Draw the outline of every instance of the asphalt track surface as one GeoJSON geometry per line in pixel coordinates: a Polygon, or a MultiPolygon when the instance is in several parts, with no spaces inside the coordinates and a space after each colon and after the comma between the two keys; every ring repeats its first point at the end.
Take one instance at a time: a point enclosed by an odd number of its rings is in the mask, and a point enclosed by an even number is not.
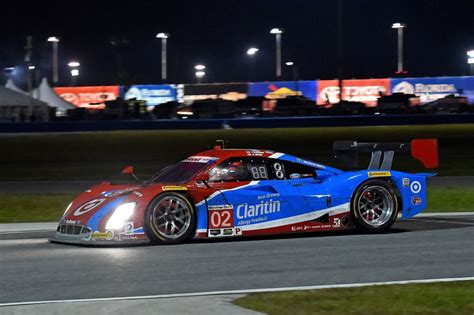
{"type": "Polygon", "coordinates": [[[194,241],[181,245],[171,246],[89,247],[53,244],[42,238],[0,240],[0,303],[48,300],[101,298],[265,288],[424,279],[468,277],[474,276],[474,215],[458,217],[425,217],[396,223],[390,233],[378,235],[369,235],[353,233],[326,233],[230,240],[194,241]]]}

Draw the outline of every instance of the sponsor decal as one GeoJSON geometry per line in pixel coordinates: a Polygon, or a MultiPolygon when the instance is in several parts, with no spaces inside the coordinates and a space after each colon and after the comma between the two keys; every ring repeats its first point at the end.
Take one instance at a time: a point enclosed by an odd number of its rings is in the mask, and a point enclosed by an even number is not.
{"type": "Polygon", "coordinates": [[[264,155],[264,151],[256,150],[247,150],[246,153],[247,156],[262,156],[264,155]]]}
{"type": "Polygon", "coordinates": [[[209,228],[213,229],[218,228],[232,228],[234,225],[234,213],[232,205],[224,205],[222,206],[213,206],[209,207],[209,211],[208,215],[209,219],[209,228]]]}
{"type": "Polygon", "coordinates": [[[125,222],[124,225],[124,229],[125,235],[134,235],[134,223],[132,222],[125,222]]]}
{"type": "Polygon", "coordinates": [[[234,229],[230,228],[232,229],[223,229],[222,233],[224,237],[225,236],[229,236],[234,235],[234,229]]]}
{"type": "Polygon", "coordinates": [[[325,166],[318,163],[317,163],[310,161],[305,160],[300,158],[296,158],[296,161],[297,163],[307,165],[312,167],[321,169],[325,169],[325,166]]]}
{"type": "Polygon", "coordinates": [[[163,186],[162,189],[164,191],[182,191],[187,190],[187,187],[185,186],[163,186]]]}
{"type": "Polygon", "coordinates": [[[414,94],[419,97],[421,103],[425,103],[437,100],[451,94],[457,95],[461,94],[470,98],[472,98],[472,77],[433,77],[429,78],[415,78],[393,79],[391,80],[392,84],[392,92],[397,93],[414,94]]]}
{"type": "Polygon", "coordinates": [[[394,93],[415,94],[415,90],[414,85],[413,85],[408,82],[404,81],[394,86],[394,87],[392,91],[394,93]]]}
{"type": "Polygon", "coordinates": [[[422,198],[417,195],[415,195],[411,197],[411,204],[414,205],[418,205],[422,204],[422,198]]]}
{"type": "Polygon", "coordinates": [[[417,194],[422,190],[422,186],[420,182],[418,181],[413,181],[410,185],[410,189],[412,193],[417,194]]]}
{"type": "Polygon", "coordinates": [[[246,98],[248,90],[248,83],[231,83],[225,84],[220,84],[194,84],[178,85],[178,100],[183,101],[187,103],[197,100],[212,99],[222,99],[226,100],[235,101],[246,98]]]}
{"type": "Polygon", "coordinates": [[[263,200],[258,204],[249,204],[247,203],[238,205],[236,212],[238,219],[250,219],[258,217],[264,217],[263,220],[266,220],[266,215],[269,214],[280,212],[280,201],[271,199],[267,200],[263,200]]]}
{"type": "Polygon", "coordinates": [[[213,229],[209,230],[208,236],[211,237],[225,237],[242,235],[242,229],[240,228],[225,228],[223,229],[213,229]]]}
{"type": "Polygon", "coordinates": [[[209,236],[217,236],[221,234],[221,230],[219,229],[211,229],[213,230],[209,230],[209,236]]]}
{"type": "Polygon", "coordinates": [[[114,237],[114,233],[113,231],[109,231],[103,232],[96,231],[94,232],[93,232],[91,237],[92,237],[93,240],[112,240],[114,237]]]}
{"type": "Polygon", "coordinates": [[[402,180],[402,184],[404,188],[408,188],[410,184],[410,179],[408,178],[403,178],[402,180]]]}
{"type": "Polygon", "coordinates": [[[102,199],[95,199],[88,202],[84,204],[75,210],[74,214],[75,216],[79,216],[84,214],[92,210],[97,207],[101,204],[107,199],[104,198],[100,198],[102,199]]]}
{"type": "Polygon", "coordinates": [[[131,192],[134,188],[128,188],[126,189],[119,190],[105,191],[101,192],[101,196],[102,195],[105,197],[109,198],[124,194],[131,192]]]}
{"type": "Polygon", "coordinates": [[[142,239],[144,238],[136,235],[126,235],[120,234],[114,237],[114,241],[130,241],[142,239]]]}
{"type": "Polygon", "coordinates": [[[208,210],[226,210],[231,209],[231,210],[233,209],[233,205],[225,204],[227,205],[210,205],[208,206],[208,210]]]}
{"type": "Polygon", "coordinates": [[[340,218],[334,218],[333,221],[333,227],[339,227],[341,226],[341,222],[340,218]]]}
{"type": "Polygon", "coordinates": [[[216,160],[218,159],[214,157],[202,156],[191,156],[181,162],[198,163],[208,163],[212,161],[216,160]]]}
{"type": "Polygon", "coordinates": [[[301,178],[301,175],[297,173],[290,174],[290,179],[297,179],[301,178]]]}
{"type": "Polygon", "coordinates": [[[451,94],[458,94],[458,90],[454,84],[433,84],[411,83],[406,81],[402,81],[394,86],[393,93],[416,94],[414,95],[420,96],[420,102],[424,103],[436,100],[447,96],[451,94]]]}
{"type": "MultiPolygon", "coordinates": [[[[301,232],[315,230],[333,228],[331,227],[336,227],[336,226],[329,224],[321,224],[309,225],[303,224],[305,225],[296,225],[291,227],[291,231],[294,232],[301,232]]],[[[341,225],[337,226],[338,227],[341,225]]]]}
{"type": "Polygon", "coordinates": [[[282,81],[278,82],[271,82],[251,83],[249,86],[249,96],[263,96],[269,99],[280,99],[285,98],[291,96],[304,96],[304,97],[312,100],[316,100],[317,85],[317,81],[282,81]]]}
{"type": "Polygon", "coordinates": [[[81,223],[81,221],[79,220],[74,220],[66,219],[68,220],[63,220],[63,224],[78,225],[82,224],[81,223]]]}
{"type": "Polygon", "coordinates": [[[128,235],[126,236],[135,235],[143,235],[145,234],[144,229],[143,227],[135,228],[134,227],[134,223],[132,222],[128,222],[124,223],[124,231],[117,234],[120,235],[128,235]]]}
{"type": "Polygon", "coordinates": [[[269,88],[272,92],[270,92],[264,96],[268,99],[280,99],[285,98],[291,96],[301,96],[303,92],[299,91],[295,91],[289,88],[285,87],[278,88],[274,85],[270,85],[269,88]]]}
{"type": "Polygon", "coordinates": [[[132,193],[134,194],[140,197],[140,198],[143,197],[143,194],[139,192],[135,191],[132,193]]]}
{"type": "Polygon", "coordinates": [[[177,99],[177,89],[175,85],[133,85],[125,94],[125,100],[135,99],[145,101],[148,106],[154,106],[169,102],[176,101],[177,99]]]}
{"type": "Polygon", "coordinates": [[[260,200],[272,198],[276,198],[280,196],[280,194],[278,193],[267,193],[269,194],[257,196],[257,199],[260,200]]]}
{"type": "MultiPolygon", "coordinates": [[[[382,95],[384,95],[390,92],[390,79],[365,79],[361,80],[344,80],[343,83],[342,100],[362,102],[370,106],[375,106],[378,98],[382,95]]],[[[317,104],[320,105],[334,104],[339,102],[340,96],[340,90],[337,80],[320,80],[318,83],[318,93],[317,104]]]]}
{"type": "Polygon", "coordinates": [[[183,96],[184,102],[189,102],[201,100],[214,99],[220,99],[232,101],[235,101],[247,98],[247,93],[229,92],[228,93],[222,94],[197,95],[185,95],[183,96]]]}
{"type": "Polygon", "coordinates": [[[119,95],[120,90],[119,86],[91,86],[87,87],[62,87],[54,88],[54,91],[62,98],[66,101],[74,105],[79,107],[92,108],[105,108],[104,101],[111,101],[116,99],[119,95]]]}
{"type": "Polygon", "coordinates": [[[371,172],[368,172],[368,176],[371,177],[389,177],[391,176],[391,172],[387,171],[375,171],[371,172]]]}

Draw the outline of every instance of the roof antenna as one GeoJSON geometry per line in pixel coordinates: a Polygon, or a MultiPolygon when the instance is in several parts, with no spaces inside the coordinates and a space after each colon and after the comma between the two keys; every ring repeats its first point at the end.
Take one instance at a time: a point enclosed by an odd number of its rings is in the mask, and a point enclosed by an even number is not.
{"type": "Polygon", "coordinates": [[[225,149],[225,140],[216,140],[216,147],[215,145],[214,149],[225,149]]]}

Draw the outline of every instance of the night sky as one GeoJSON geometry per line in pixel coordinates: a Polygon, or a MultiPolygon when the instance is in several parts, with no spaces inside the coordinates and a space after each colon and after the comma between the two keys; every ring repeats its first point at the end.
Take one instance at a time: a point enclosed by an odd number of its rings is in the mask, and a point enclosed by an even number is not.
{"type": "MultiPolygon", "coordinates": [[[[169,32],[172,37],[168,40],[169,82],[176,83],[194,82],[194,65],[201,62],[207,66],[206,82],[252,81],[250,57],[244,52],[252,45],[260,49],[256,59],[256,80],[271,80],[275,78],[275,37],[268,32],[273,27],[283,28],[283,61],[292,60],[298,64],[300,79],[333,79],[337,75],[336,1],[303,0],[279,1],[236,0],[214,1],[131,1],[124,3],[116,1],[87,1],[40,1],[36,2],[10,1],[3,3],[1,12],[2,30],[0,34],[0,67],[24,66],[24,47],[27,35],[33,35],[35,63],[43,74],[51,78],[51,44],[46,42],[46,37],[54,35],[61,37],[60,48],[60,85],[69,85],[70,79],[66,63],[74,58],[81,62],[81,74],[77,83],[81,85],[160,83],[160,41],[154,37],[159,32],[169,32]]],[[[408,24],[405,34],[406,55],[406,68],[412,76],[465,75],[470,72],[466,60],[466,50],[474,46],[474,0],[402,0],[396,1],[344,0],[344,70],[346,78],[389,77],[396,71],[397,32],[391,29],[392,22],[403,22],[408,24]]],[[[24,85],[25,77],[20,67],[13,77],[18,85],[24,85]]],[[[284,67],[283,77],[290,80],[291,74],[289,67],[284,67]]],[[[2,83],[6,78],[2,72],[2,83]]]]}

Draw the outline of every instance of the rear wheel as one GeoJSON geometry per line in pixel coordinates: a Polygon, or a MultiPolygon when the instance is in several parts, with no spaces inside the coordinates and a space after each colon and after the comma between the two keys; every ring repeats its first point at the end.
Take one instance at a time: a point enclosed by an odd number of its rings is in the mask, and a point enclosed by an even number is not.
{"type": "Polygon", "coordinates": [[[361,231],[374,233],[387,231],[396,220],[399,208],[398,199],[395,190],[387,181],[381,180],[369,180],[358,187],[354,196],[353,196],[351,208],[353,220],[355,224],[361,231]]]}
{"type": "Polygon", "coordinates": [[[191,236],[195,228],[196,220],[195,210],[191,202],[184,196],[178,193],[168,192],[160,195],[151,202],[147,210],[145,218],[145,225],[148,236],[152,243],[165,244],[176,244],[181,243],[191,236]]]}

